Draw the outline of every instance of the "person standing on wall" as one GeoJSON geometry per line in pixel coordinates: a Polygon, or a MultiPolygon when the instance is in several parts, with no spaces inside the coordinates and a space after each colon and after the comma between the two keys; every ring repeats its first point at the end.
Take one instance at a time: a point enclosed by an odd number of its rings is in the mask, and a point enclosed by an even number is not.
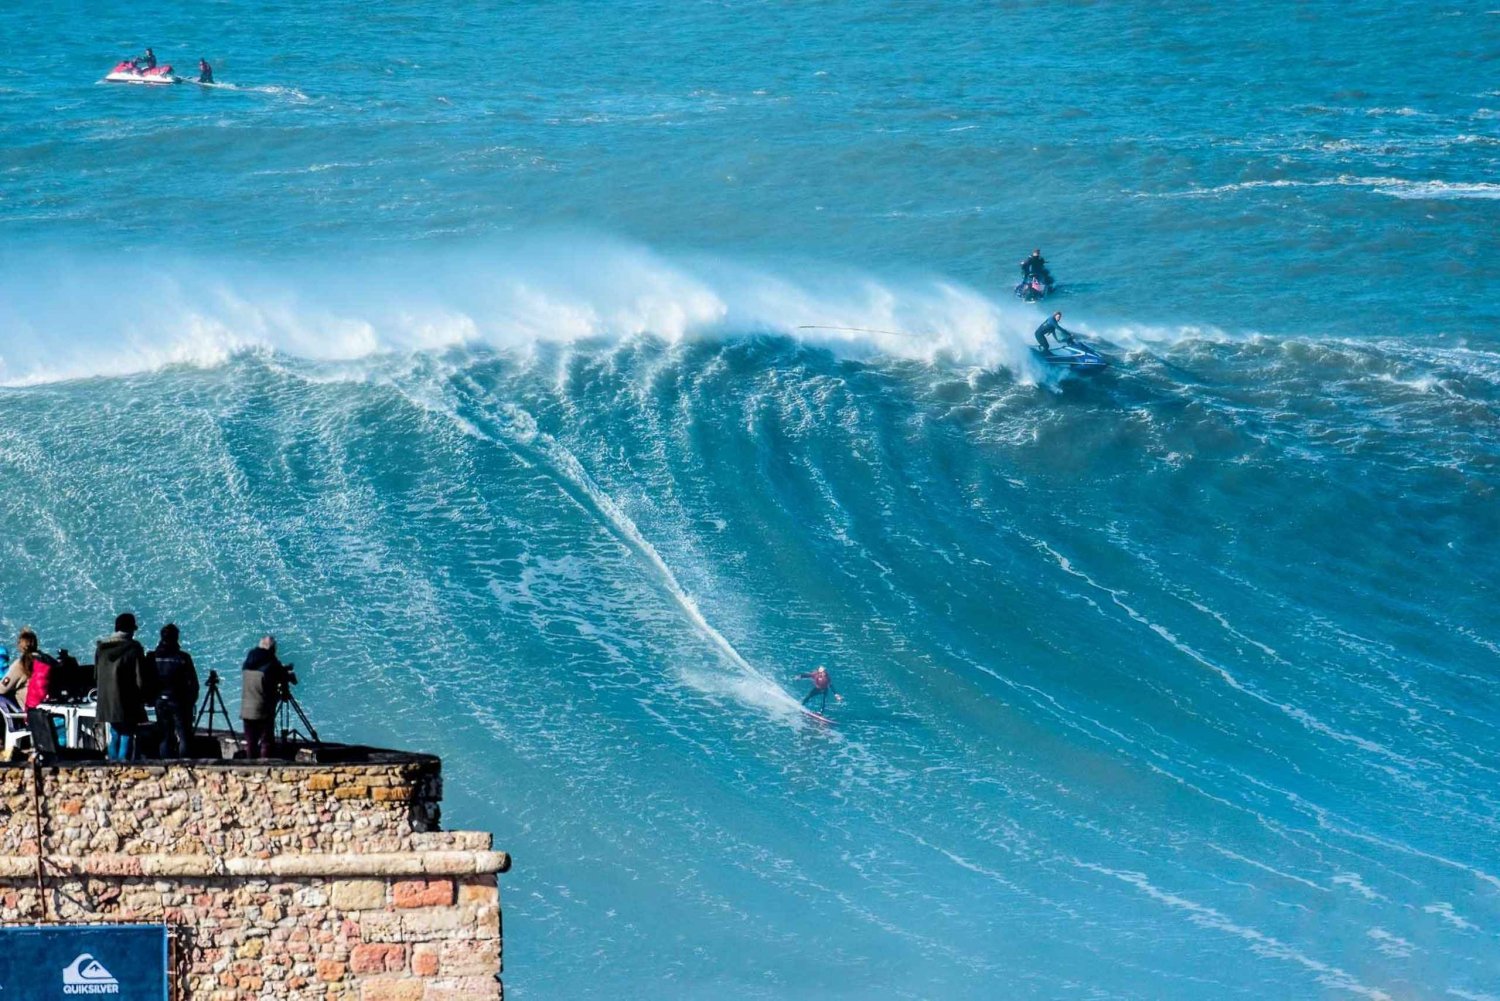
{"type": "Polygon", "coordinates": [[[145,650],[134,638],[137,627],[136,618],[129,612],[116,616],[114,633],[96,642],[95,663],[97,692],[96,721],[108,725],[109,733],[107,756],[108,760],[132,760],[136,755],[136,739],[140,726],[147,721],[145,707],[154,694],[154,679],[149,675],[145,650]]]}
{"type": "Polygon", "coordinates": [[[273,635],[262,636],[257,646],[249,651],[243,665],[242,680],[241,716],[244,727],[247,759],[265,759],[271,756],[278,697],[288,679],[288,672],[276,656],[276,641],[273,635]]]}
{"type": "Polygon", "coordinates": [[[159,645],[148,656],[157,689],[156,716],[160,732],[159,756],[163,758],[178,757],[191,757],[192,722],[200,688],[198,676],[191,655],[180,648],[180,634],[177,625],[169,623],[161,628],[159,645]]]}

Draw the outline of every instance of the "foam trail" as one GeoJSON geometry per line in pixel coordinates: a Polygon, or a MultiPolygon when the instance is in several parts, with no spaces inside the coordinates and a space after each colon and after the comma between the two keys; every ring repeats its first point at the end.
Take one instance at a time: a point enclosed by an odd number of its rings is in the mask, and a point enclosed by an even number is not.
{"type": "Polygon", "coordinates": [[[758,683],[765,688],[752,688],[742,685],[734,686],[739,694],[763,705],[795,709],[798,704],[772,678],[749,663],[720,631],[709,622],[696,601],[682,586],[665,560],[613,498],[588,473],[573,453],[549,435],[539,431],[523,412],[513,409],[519,441],[541,451],[549,461],[549,467],[585,496],[613,534],[644,560],[696,630],[732,665],[739,670],[747,681],[758,683]]]}
{"type": "MultiPolygon", "coordinates": [[[[796,710],[799,704],[770,676],[753,666],[705,616],[694,597],[687,592],[663,557],[609,493],[596,482],[573,453],[550,435],[539,430],[530,415],[514,405],[506,405],[505,412],[511,424],[503,430],[508,445],[545,460],[537,465],[550,471],[569,496],[632,552],[642,559],[693,627],[741,676],[741,682],[730,686],[730,692],[746,702],[781,711],[796,710]]],[[[457,413],[456,408],[408,392],[406,397],[429,412],[437,412],[454,421],[463,433],[492,443],[497,440],[457,413]]],[[[483,390],[471,383],[471,389],[482,396],[483,390]]]]}

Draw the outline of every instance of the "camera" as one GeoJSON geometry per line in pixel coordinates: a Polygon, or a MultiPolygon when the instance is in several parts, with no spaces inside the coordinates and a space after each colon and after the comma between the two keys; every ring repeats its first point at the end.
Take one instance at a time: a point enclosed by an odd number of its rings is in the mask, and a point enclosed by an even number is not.
{"type": "Polygon", "coordinates": [[[295,685],[299,684],[299,680],[295,670],[295,665],[291,663],[287,663],[282,666],[284,667],[286,680],[289,685],[295,685]]]}

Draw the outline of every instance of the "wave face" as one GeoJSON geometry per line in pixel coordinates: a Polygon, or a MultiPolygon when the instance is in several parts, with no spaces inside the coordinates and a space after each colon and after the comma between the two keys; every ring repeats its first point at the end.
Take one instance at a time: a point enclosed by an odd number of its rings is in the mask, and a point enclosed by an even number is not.
{"type": "Polygon", "coordinates": [[[442,754],[449,824],[492,830],[517,863],[505,882],[507,991],[514,998],[1500,998],[1493,941],[1500,932],[1500,616],[1500,443],[1500,93],[1487,75],[1497,14],[1396,4],[1350,17],[1347,4],[1119,5],[649,3],[400,3],[187,5],[144,29],[138,5],[102,3],[64,20],[48,4],[0,4],[0,29],[29,49],[0,79],[0,630],[35,625],[47,646],[86,647],[119,608],[180,624],[201,665],[229,673],[260,630],[276,630],[304,679],[298,693],[325,734],[442,754]],[[1116,363],[1084,380],[1041,370],[1027,346],[1044,309],[1010,297],[1016,259],[1040,242],[1064,287],[1055,304],[1116,363]],[[149,44],[181,70],[207,55],[223,87],[117,88],[95,82],[122,54],[149,44]],[[825,730],[799,717],[800,673],[823,663],[848,701],[825,730]]]}
{"type": "Polygon", "coordinates": [[[1180,339],[1128,350],[1123,372],[1034,386],[1008,373],[873,352],[858,358],[782,335],[725,335],[672,341],[650,336],[446,348],[329,362],[262,348],[201,365],[0,390],[4,625],[36,624],[50,643],[84,644],[117,606],[184,624],[202,663],[229,671],[258,628],[275,628],[302,668],[301,694],[321,728],[346,738],[424,747],[445,757],[449,816],[493,829],[519,862],[507,884],[507,946],[520,996],[594,996],[654,983],[679,996],[1065,996],[1078,984],[1114,997],[1405,995],[1437,985],[1476,990],[1493,971],[1489,939],[1500,924],[1500,867],[1495,866],[1496,620],[1483,582],[1496,576],[1500,355],[1376,342],[1180,339]],[[848,700],[834,729],[811,727],[795,713],[793,674],[826,662],[848,700]]]}

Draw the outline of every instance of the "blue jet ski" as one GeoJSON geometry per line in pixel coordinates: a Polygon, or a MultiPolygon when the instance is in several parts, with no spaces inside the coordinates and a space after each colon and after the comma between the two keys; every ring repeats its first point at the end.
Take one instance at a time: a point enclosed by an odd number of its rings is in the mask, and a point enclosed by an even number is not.
{"type": "Polygon", "coordinates": [[[1081,369],[1099,369],[1108,367],[1108,361],[1091,346],[1075,338],[1056,346],[1049,352],[1044,352],[1038,347],[1031,348],[1043,362],[1053,366],[1081,369]]]}

